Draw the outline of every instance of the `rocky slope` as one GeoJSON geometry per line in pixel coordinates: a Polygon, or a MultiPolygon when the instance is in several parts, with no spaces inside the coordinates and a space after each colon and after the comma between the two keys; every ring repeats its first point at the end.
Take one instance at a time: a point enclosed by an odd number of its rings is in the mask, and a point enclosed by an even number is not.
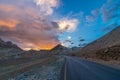
{"type": "Polygon", "coordinates": [[[13,42],[7,41],[8,42],[3,41],[0,37],[0,48],[9,48],[20,49],[17,45],[12,43],[13,42]]]}
{"type": "Polygon", "coordinates": [[[97,58],[95,59],[110,60],[120,60],[120,34],[119,36],[120,32],[120,26],[118,27],[107,34],[101,38],[91,43],[85,47],[80,50],[79,52],[74,54],[74,55],[79,56],[81,56],[87,58],[95,58],[93,59],[97,58]]]}
{"type": "Polygon", "coordinates": [[[80,51],[82,51],[86,52],[87,51],[92,51],[101,49],[114,46],[116,45],[120,45],[120,34],[119,36],[120,32],[120,26],[118,27],[112,31],[108,33],[108,34],[97,40],[91,43],[85,47],[80,51]]]}
{"type": "Polygon", "coordinates": [[[7,41],[8,42],[3,41],[0,37],[0,59],[6,59],[15,57],[19,57],[17,56],[23,52],[22,49],[20,49],[17,45],[12,43],[13,42],[7,41]]]}
{"type": "Polygon", "coordinates": [[[59,44],[57,45],[52,49],[50,51],[51,54],[64,54],[66,52],[67,48],[59,44]]]}

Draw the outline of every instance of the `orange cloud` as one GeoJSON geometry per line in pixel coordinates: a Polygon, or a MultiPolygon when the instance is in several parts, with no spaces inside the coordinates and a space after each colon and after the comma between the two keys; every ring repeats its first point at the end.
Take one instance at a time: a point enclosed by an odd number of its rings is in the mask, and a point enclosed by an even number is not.
{"type": "Polygon", "coordinates": [[[20,14],[20,9],[16,6],[8,4],[1,4],[0,2],[0,11],[4,11],[6,13],[12,14],[10,13],[17,14],[15,13],[20,14]]]}
{"type": "MultiPolygon", "coordinates": [[[[52,21],[47,19],[47,17],[43,16],[40,12],[39,14],[39,9],[36,5],[31,7],[28,4],[27,8],[26,5],[22,4],[22,6],[18,5],[17,4],[18,2],[15,0],[14,1],[14,3],[15,5],[7,3],[0,3],[0,37],[11,41],[14,42],[23,49],[26,50],[33,49],[38,50],[43,49],[47,49],[47,50],[52,48],[59,43],[57,32],[58,28],[57,23],[53,22],[52,21]],[[23,8],[24,6],[24,10],[23,8]],[[15,3],[16,1],[16,4],[15,3]]],[[[19,0],[22,1],[26,1],[24,0],[19,0]]],[[[27,3],[29,4],[28,1],[27,3]]]]}
{"type": "Polygon", "coordinates": [[[16,26],[19,22],[19,21],[12,19],[10,21],[6,21],[0,20],[0,26],[2,26],[11,28],[15,28],[16,26]]]}

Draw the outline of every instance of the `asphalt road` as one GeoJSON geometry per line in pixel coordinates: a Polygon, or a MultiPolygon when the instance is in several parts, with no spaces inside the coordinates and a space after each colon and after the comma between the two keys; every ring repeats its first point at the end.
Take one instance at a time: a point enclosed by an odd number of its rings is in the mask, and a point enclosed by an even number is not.
{"type": "Polygon", "coordinates": [[[119,70],[109,67],[99,64],[83,59],[81,59],[73,57],[66,57],[66,60],[64,68],[64,79],[62,80],[120,80],[120,70],[119,70]]]}

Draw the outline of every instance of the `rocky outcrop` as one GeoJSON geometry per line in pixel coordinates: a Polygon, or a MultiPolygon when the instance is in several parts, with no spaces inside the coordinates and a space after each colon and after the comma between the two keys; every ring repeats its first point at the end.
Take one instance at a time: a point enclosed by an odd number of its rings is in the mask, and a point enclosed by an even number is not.
{"type": "Polygon", "coordinates": [[[4,42],[6,41],[3,41],[0,37],[0,48],[10,48],[19,49],[22,50],[15,44],[14,44],[10,41],[4,42]]]}
{"type": "Polygon", "coordinates": [[[107,60],[120,60],[120,44],[119,46],[115,45],[117,46],[114,46],[102,49],[97,51],[96,53],[96,57],[100,59],[107,60]]]}

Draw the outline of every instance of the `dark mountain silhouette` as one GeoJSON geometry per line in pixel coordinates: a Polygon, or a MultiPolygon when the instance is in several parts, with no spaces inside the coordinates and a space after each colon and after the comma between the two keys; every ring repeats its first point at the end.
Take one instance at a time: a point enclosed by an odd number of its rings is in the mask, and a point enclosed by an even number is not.
{"type": "Polygon", "coordinates": [[[0,37],[0,60],[3,59],[8,59],[15,58],[19,58],[20,56],[19,55],[23,53],[23,50],[17,46],[18,45],[11,43],[13,42],[7,41],[8,42],[3,41],[0,37]]]}
{"type": "Polygon", "coordinates": [[[52,50],[51,48],[51,51],[55,50],[59,50],[57,49],[61,50],[65,48],[67,47],[65,47],[60,44],[56,45],[52,50]]]}
{"type": "Polygon", "coordinates": [[[63,46],[60,44],[56,45],[52,50],[51,48],[50,53],[55,54],[59,54],[66,50],[67,48],[63,46]]]}
{"type": "Polygon", "coordinates": [[[15,44],[14,44],[10,41],[4,42],[6,41],[3,41],[0,37],[0,48],[12,48],[22,50],[15,44]]]}

